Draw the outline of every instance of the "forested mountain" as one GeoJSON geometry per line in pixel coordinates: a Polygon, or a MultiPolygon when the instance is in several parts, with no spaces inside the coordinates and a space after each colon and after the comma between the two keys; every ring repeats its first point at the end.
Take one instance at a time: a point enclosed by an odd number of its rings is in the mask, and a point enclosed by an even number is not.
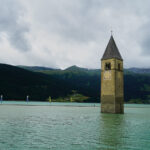
{"type": "Polygon", "coordinates": [[[128,71],[136,73],[145,74],[150,74],[150,68],[129,68],[128,71]]]}
{"type": "MultiPolygon", "coordinates": [[[[63,70],[56,68],[52,68],[37,66],[16,66],[18,67],[26,69],[31,71],[40,72],[46,72],[48,73],[50,71],[63,71],[63,70]]],[[[150,68],[127,68],[129,69],[124,69],[124,72],[125,74],[130,73],[145,74],[150,74],[150,68]]],[[[64,71],[68,71],[66,70],[73,71],[77,71],[92,72],[97,72],[100,70],[98,69],[93,69],[81,68],[77,66],[72,66],[70,67],[65,69],[64,71]]]]}
{"type": "MultiPolygon", "coordinates": [[[[29,67],[23,66],[23,68],[12,66],[10,65],[0,64],[0,94],[4,95],[5,99],[25,99],[26,95],[30,95],[30,99],[34,100],[38,100],[45,101],[50,95],[52,98],[65,97],[75,92],[83,95],[84,96],[88,97],[87,102],[99,102],[100,92],[100,69],[88,69],[82,68],[75,66],[70,67],[64,70],[56,69],[41,67],[29,67]]],[[[150,74],[147,70],[142,74],[142,69],[136,69],[136,73],[134,69],[125,69],[124,81],[125,101],[149,103],[150,101],[150,74]],[[139,72],[137,70],[141,71],[139,72]]]]}
{"type": "Polygon", "coordinates": [[[18,67],[21,68],[32,71],[48,71],[55,70],[59,70],[61,69],[51,68],[38,66],[22,66],[20,65],[16,67],[18,67]]]}
{"type": "Polygon", "coordinates": [[[0,95],[1,93],[4,97],[4,99],[15,100],[21,100],[26,99],[26,96],[29,95],[31,100],[47,100],[45,99],[49,97],[47,96],[57,97],[58,95],[61,96],[65,96],[69,93],[70,89],[69,85],[66,85],[64,81],[62,80],[57,79],[52,75],[47,75],[42,73],[38,73],[30,71],[17,67],[9,65],[4,64],[0,64],[0,95]]]}

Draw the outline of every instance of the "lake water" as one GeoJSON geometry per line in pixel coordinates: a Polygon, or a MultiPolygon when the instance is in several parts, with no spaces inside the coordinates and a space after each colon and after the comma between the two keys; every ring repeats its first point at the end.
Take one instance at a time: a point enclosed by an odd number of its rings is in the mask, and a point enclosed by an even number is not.
{"type": "Polygon", "coordinates": [[[4,102],[0,107],[0,150],[150,150],[150,105],[146,105],[132,104],[125,105],[125,115],[113,114],[100,114],[100,104],[58,103],[54,103],[28,102],[30,103],[22,102],[4,102]],[[9,104],[16,104],[14,105],[7,105],[9,104]]]}

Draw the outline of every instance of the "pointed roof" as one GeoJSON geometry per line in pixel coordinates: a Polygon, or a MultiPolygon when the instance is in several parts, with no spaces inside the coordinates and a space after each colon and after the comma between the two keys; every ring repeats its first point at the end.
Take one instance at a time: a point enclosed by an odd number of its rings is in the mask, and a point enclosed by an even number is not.
{"type": "Polygon", "coordinates": [[[113,36],[111,35],[110,39],[105,51],[101,60],[109,59],[113,58],[117,58],[118,59],[123,60],[118,49],[114,40],[113,36]]]}

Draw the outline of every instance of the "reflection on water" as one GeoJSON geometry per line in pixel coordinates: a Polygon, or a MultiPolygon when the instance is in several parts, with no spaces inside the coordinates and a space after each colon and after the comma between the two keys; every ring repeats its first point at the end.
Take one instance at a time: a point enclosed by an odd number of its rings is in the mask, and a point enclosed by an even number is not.
{"type": "Polygon", "coordinates": [[[100,147],[103,149],[112,149],[116,150],[117,149],[126,150],[130,149],[135,150],[133,149],[140,150],[149,150],[150,148],[150,107],[146,106],[145,108],[143,107],[141,108],[137,107],[125,109],[126,111],[124,115],[120,114],[101,114],[100,125],[99,124],[100,130],[100,147]]]}
{"type": "Polygon", "coordinates": [[[135,106],[129,105],[125,110],[125,115],[113,114],[100,114],[100,107],[75,107],[43,106],[26,106],[4,105],[0,105],[0,150],[38,150],[50,150],[48,149],[57,150],[130,150],[150,150],[150,105],[133,105],[135,106]]]}
{"type": "Polygon", "coordinates": [[[115,149],[123,147],[124,143],[122,139],[123,136],[124,138],[124,130],[125,124],[124,119],[124,115],[116,114],[101,114],[101,118],[100,131],[100,141],[102,146],[101,147],[109,149],[111,149],[115,147],[115,149]]]}

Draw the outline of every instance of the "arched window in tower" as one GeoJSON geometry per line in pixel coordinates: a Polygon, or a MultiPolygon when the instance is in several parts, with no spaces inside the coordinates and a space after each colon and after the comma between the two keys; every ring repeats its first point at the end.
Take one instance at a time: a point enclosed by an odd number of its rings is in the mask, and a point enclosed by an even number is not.
{"type": "Polygon", "coordinates": [[[105,70],[111,70],[111,63],[106,63],[105,66],[105,70]]]}
{"type": "Polygon", "coordinates": [[[118,66],[118,70],[121,70],[121,64],[119,62],[118,66]]]}

